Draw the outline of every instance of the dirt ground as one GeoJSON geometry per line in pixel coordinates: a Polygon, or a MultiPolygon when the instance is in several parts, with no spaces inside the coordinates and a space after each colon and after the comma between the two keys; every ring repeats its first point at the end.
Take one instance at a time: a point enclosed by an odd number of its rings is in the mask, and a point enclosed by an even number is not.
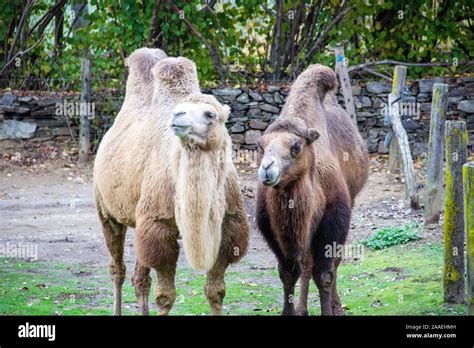
{"type": "MultiPolygon", "coordinates": [[[[24,161],[21,153],[0,157],[0,243],[21,244],[32,244],[38,246],[38,260],[45,261],[86,263],[94,267],[108,267],[108,255],[103,239],[101,229],[92,200],[92,165],[79,167],[63,152],[32,164],[24,161]]],[[[421,222],[422,216],[421,211],[412,211],[404,197],[404,186],[399,176],[386,172],[386,156],[371,157],[371,167],[369,181],[356,200],[348,243],[363,239],[381,227],[396,225],[400,226],[413,221],[421,222]]],[[[239,167],[241,185],[247,210],[252,226],[249,251],[246,260],[264,267],[272,267],[276,265],[275,259],[256,229],[254,215],[256,179],[256,169],[247,167],[243,169],[239,167]]],[[[126,247],[126,260],[128,270],[133,269],[135,255],[133,245],[133,231],[128,229],[126,247]]],[[[179,264],[184,266],[185,260],[182,249],[179,264]]],[[[429,231],[431,237],[439,236],[439,231],[429,231]]]]}

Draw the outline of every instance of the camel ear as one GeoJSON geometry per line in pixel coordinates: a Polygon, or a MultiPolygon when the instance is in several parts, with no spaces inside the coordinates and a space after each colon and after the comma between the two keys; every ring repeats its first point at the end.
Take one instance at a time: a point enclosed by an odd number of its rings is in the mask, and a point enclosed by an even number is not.
{"type": "Polygon", "coordinates": [[[320,135],[318,131],[314,128],[309,128],[305,137],[308,143],[309,144],[310,144],[316,140],[317,139],[318,139],[320,135]]]}

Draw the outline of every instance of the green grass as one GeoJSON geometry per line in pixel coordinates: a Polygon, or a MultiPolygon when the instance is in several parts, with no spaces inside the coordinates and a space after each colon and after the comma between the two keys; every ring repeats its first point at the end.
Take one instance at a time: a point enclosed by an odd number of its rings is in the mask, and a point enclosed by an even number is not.
{"type": "Polygon", "coordinates": [[[379,250],[387,248],[392,246],[409,243],[409,242],[419,240],[420,238],[420,228],[418,224],[414,223],[410,223],[403,226],[399,227],[398,226],[386,227],[377,231],[377,232],[362,242],[362,244],[368,246],[372,250],[379,250]]]}
{"type": "MultiPolygon", "coordinates": [[[[467,308],[463,305],[444,305],[443,300],[442,273],[443,261],[443,250],[441,244],[432,244],[416,245],[412,243],[370,252],[366,247],[364,257],[357,261],[348,261],[339,266],[338,287],[342,303],[347,306],[346,311],[347,315],[422,315],[465,314],[467,308]]],[[[94,268],[87,264],[77,264],[30,262],[21,262],[3,259],[0,264],[0,314],[39,315],[99,315],[112,313],[112,287],[106,268],[94,268]]],[[[227,292],[224,307],[224,314],[241,315],[274,315],[280,313],[282,302],[282,289],[276,270],[261,269],[248,261],[237,268],[231,267],[226,274],[227,292]]],[[[176,276],[177,290],[177,299],[171,313],[175,315],[206,315],[211,313],[203,292],[205,276],[188,268],[179,268],[176,276]]],[[[124,314],[138,314],[135,304],[135,295],[128,276],[124,286],[124,299],[123,310],[124,314]]],[[[310,314],[320,315],[318,295],[313,283],[310,290],[309,303],[310,314]]],[[[152,304],[152,314],[156,313],[152,304]]]]}

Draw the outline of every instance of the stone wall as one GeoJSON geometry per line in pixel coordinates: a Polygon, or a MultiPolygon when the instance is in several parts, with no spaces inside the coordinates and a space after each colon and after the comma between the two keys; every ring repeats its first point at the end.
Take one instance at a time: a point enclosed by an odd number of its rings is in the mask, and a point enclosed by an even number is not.
{"type": "MultiPolygon", "coordinates": [[[[4,139],[32,138],[37,140],[66,138],[77,135],[77,116],[67,117],[63,114],[58,114],[58,104],[78,101],[78,95],[66,96],[57,94],[38,96],[5,92],[0,97],[0,141],[4,139]]],[[[230,106],[233,111],[227,123],[235,148],[256,149],[256,141],[271,122],[275,120],[284,104],[288,94],[288,86],[266,86],[262,88],[222,88],[203,91],[215,95],[218,100],[230,106]]],[[[413,154],[417,156],[426,151],[429,132],[432,87],[434,83],[441,82],[450,84],[447,119],[461,119],[466,120],[470,138],[470,144],[474,144],[474,77],[442,78],[420,80],[409,85],[407,90],[408,94],[403,101],[414,106],[409,117],[404,119],[403,123],[408,132],[413,154]]],[[[367,141],[370,152],[386,153],[383,143],[387,130],[384,126],[383,109],[392,85],[381,82],[368,82],[352,81],[359,131],[367,141]]],[[[123,100],[123,95],[119,95],[113,99],[112,108],[109,102],[106,108],[103,100],[95,102],[95,124],[99,124],[93,136],[97,139],[110,124],[111,119],[118,111],[123,100]]],[[[343,98],[339,94],[338,100],[343,105],[343,98]]]]}
{"type": "MultiPolygon", "coordinates": [[[[466,120],[470,136],[470,144],[474,143],[474,77],[466,77],[462,78],[441,78],[420,80],[409,85],[403,102],[413,106],[411,110],[417,113],[404,118],[403,123],[407,130],[413,153],[417,156],[426,151],[429,134],[429,127],[431,107],[431,98],[433,83],[444,82],[450,85],[447,119],[461,119],[466,120]]],[[[256,148],[255,141],[266,128],[278,115],[288,95],[288,88],[283,86],[269,86],[264,90],[248,88],[228,89],[217,89],[205,91],[214,94],[221,102],[231,106],[232,114],[227,124],[235,145],[245,148],[252,149],[256,148]]],[[[365,82],[353,81],[352,91],[353,91],[359,131],[367,141],[369,152],[387,153],[383,141],[388,130],[384,125],[383,109],[387,101],[388,95],[391,90],[391,84],[380,82],[365,82]]],[[[339,104],[344,104],[342,95],[338,95],[339,104]]]]}
{"type": "Polygon", "coordinates": [[[77,118],[71,117],[58,113],[57,105],[63,105],[64,100],[78,102],[79,96],[64,95],[48,93],[49,94],[30,95],[18,94],[14,92],[7,92],[0,96],[0,141],[10,139],[28,139],[32,138],[36,141],[47,140],[58,140],[70,138],[71,134],[77,138],[78,133],[77,118]]]}

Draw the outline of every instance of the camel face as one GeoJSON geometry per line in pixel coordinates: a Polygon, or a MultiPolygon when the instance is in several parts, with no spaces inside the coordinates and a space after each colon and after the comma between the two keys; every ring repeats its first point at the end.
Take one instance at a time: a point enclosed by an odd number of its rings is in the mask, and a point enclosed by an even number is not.
{"type": "Polygon", "coordinates": [[[178,136],[183,144],[194,146],[206,146],[210,140],[215,138],[214,134],[216,129],[216,126],[221,123],[218,117],[218,112],[214,106],[206,103],[197,103],[185,102],[180,104],[179,104],[174,108],[171,123],[171,127],[175,135],[178,136]]]}
{"type": "Polygon", "coordinates": [[[285,123],[275,124],[274,129],[269,128],[269,132],[260,138],[258,142],[259,148],[259,162],[258,177],[262,184],[266,186],[284,186],[300,177],[305,173],[309,166],[312,150],[311,144],[320,135],[312,129],[305,129],[299,125],[289,125],[285,123]]]}
{"type": "Polygon", "coordinates": [[[261,156],[261,159],[258,171],[259,180],[266,186],[276,186],[282,181],[286,181],[288,175],[301,153],[304,144],[302,139],[295,135],[284,132],[272,137],[262,137],[259,142],[259,148],[261,156]]]}

